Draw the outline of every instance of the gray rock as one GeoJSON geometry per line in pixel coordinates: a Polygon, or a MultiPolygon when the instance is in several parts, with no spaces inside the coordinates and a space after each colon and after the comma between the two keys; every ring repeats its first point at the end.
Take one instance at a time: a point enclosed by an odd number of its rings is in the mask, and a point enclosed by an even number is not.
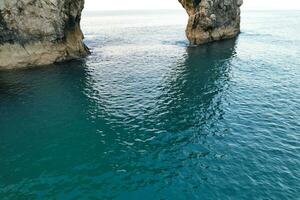
{"type": "MultiPolygon", "coordinates": [[[[90,52],[83,42],[83,35],[80,27],[81,13],[84,6],[84,0],[0,0],[0,69],[8,69],[39,65],[43,65],[66,60],[84,57],[90,52]]],[[[186,31],[187,36],[191,44],[201,44],[217,40],[235,37],[240,31],[240,10],[243,0],[179,0],[189,15],[189,20],[186,31]]]]}
{"type": "Polygon", "coordinates": [[[190,41],[191,45],[197,45],[205,43],[223,39],[232,38],[238,35],[240,31],[240,7],[243,3],[243,0],[178,0],[183,6],[186,10],[189,16],[189,19],[186,31],[187,36],[190,41]]]}
{"type": "Polygon", "coordinates": [[[81,12],[84,6],[84,0],[0,0],[0,68],[5,69],[48,64],[65,60],[83,57],[89,53],[88,49],[82,41],[83,37],[80,27],[81,12]]]}

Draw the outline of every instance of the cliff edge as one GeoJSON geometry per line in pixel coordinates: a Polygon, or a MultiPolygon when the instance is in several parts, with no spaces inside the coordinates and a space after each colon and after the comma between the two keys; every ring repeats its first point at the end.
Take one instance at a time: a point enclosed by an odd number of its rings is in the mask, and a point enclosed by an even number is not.
{"type": "Polygon", "coordinates": [[[46,0],[42,1],[38,0],[0,0],[0,69],[6,69],[48,64],[61,61],[83,57],[89,53],[89,51],[82,41],[83,35],[80,26],[81,13],[84,6],[84,0],[46,0]]]}

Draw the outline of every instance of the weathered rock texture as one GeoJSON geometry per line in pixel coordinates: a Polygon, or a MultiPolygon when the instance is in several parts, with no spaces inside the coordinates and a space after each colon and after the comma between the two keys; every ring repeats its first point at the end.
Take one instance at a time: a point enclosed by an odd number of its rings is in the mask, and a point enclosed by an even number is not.
{"type": "MultiPolygon", "coordinates": [[[[0,69],[18,68],[36,65],[42,65],[82,57],[88,54],[89,51],[82,41],[83,35],[80,26],[81,13],[84,6],[84,0],[0,0],[0,69]]],[[[199,44],[234,37],[240,32],[240,7],[244,1],[241,0],[179,0],[189,15],[189,20],[186,32],[191,44],[199,44]]]]}
{"type": "Polygon", "coordinates": [[[5,69],[48,64],[65,60],[77,58],[87,55],[89,51],[82,41],[83,37],[80,27],[81,12],[84,6],[84,0],[0,0],[0,69],[5,69]]]}
{"type": "Polygon", "coordinates": [[[183,6],[186,10],[189,16],[189,19],[186,31],[187,36],[191,44],[196,45],[223,39],[232,38],[238,35],[240,31],[240,7],[243,3],[243,0],[178,0],[183,6]]]}

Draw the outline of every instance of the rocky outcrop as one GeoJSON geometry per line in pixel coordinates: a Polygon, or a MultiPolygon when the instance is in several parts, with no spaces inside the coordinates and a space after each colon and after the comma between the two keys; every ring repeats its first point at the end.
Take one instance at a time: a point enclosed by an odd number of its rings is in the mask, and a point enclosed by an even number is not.
{"type": "Polygon", "coordinates": [[[183,6],[186,10],[189,16],[189,19],[186,31],[186,34],[192,45],[197,45],[213,41],[236,37],[240,31],[240,7],[243,3],[243,0],[178,0],[183,6]]]}
{"type": "MultiPolygon", "coordinates": [[[[80,58],[89,54],[89,50],[83,43],[83,35],[80,26],[81,13],[84,6],[84,0],[0,0],[0,69],[5,69],[18,68],[37,65],[42,65],[76,58],[80,58]]],[[[186,32],[191,44],[200,44],[223,39],[235,37],[240,31],[240,7],[244,1],[240,0],[179,0],[189,15],[189,20],[186,32]]]]}
{"type": "Polygon", "coordinates": [[[0,0],[0,69],[6,69],[38,65],[42,65],[82,57],[89,53],[88,49],[82,41],[83,37],[80,27],[81,12],[84,6],[84,0],[0,0]]]}

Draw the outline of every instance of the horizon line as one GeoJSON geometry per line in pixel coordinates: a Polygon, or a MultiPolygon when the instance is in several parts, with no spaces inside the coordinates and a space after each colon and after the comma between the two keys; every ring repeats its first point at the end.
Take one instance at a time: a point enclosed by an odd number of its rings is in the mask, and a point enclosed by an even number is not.
{"type": "MultiPolygon", "coordinates": [[[[181,8],[172,8],[168,9],[164,8],[157,8],[146,9],[148,8],[142,9],[137,8],[135,9],[86,9],[86,8],[82,11],[153,11],[157,10],[166,11],[180,11],[184,10],[184,8],[180,9],[181,8]]],[[[242,10],[247,11],[300,11],[300,8],[294,9],[294,8],[276,9],[248,9],[250,8],[243,9],[242,7],[242,10]]]]}

